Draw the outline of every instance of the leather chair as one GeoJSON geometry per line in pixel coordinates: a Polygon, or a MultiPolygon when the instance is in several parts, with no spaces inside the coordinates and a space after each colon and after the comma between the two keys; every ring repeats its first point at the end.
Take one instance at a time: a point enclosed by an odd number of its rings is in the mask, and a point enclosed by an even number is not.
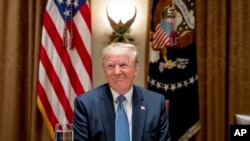
{"type": "Polygon", "coordinates": [[[240,125],[250,125],[250,114],[235,114],[234,116],[235,124],[240,125]]]}

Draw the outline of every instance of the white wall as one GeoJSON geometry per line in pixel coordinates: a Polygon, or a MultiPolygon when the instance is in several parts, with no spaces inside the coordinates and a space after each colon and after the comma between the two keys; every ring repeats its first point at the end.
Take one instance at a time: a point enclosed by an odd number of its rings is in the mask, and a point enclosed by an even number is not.
{"type": "MultiPolygon", "coordinates": [[[[105,78],[104,78],[101,66],[101,55],[100,55],[102,48],[109,44],[109,35],[111,34],[112,30],[109,24],[106,13],[106,7],[108,3],[112,1],[110,0],[92,0],[90,1],[91,5],[92,25],[92,41],[93,39],[92,45],[93,49],[92,50],[92,54],[93,76],[93,87],[95,87],[102,84],[106,82],[105,78]]],[[[145,57],[147,51],[146,51],[148,47],[147,41],[149,33],[148,28],[149,30],[149,0],[132,0],[132,1],[135,5],[137,8],[137,15],[135,20],[131,27],[131,31],[130,34],[135,40],[136,41],[132,42],[135,46],[137,46],[139,53],[139,73],[135,80],[135,84],[139,85],[140,86],[145,87],[145,83],[146,79],[145,75],[146,71],[145,64],[146,63],[148,62],[145,57]]]]}

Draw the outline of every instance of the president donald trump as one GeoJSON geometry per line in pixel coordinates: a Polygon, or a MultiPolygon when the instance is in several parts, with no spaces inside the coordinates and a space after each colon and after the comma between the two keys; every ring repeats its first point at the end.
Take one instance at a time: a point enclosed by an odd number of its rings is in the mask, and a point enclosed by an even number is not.
{"type": "Polygon", "coordinates": [[[74,104],[74,117],[73,121],[74,131],[74,141],[170,141],[170,136],[168,119],[165,110],[165,100],[163,95],[147,90],[134,84],[133,81],[138,73],[138,54],[137,49],[134,45],[125,43],[112,43],[102,50],[102,67],[107,83],[96,88],[77,97],[76,98],[74,104]]]}

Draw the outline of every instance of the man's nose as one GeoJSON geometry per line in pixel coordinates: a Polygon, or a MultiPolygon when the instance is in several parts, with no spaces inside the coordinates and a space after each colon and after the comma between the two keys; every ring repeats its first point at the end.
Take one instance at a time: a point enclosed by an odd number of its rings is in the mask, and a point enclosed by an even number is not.
{"type": "Polygon", "coordinates": [[[120,74],[121,73],[121,69],[119,65],[116,65],[115,68],[114,72],[115,70],[115,74],[120,74]]]}

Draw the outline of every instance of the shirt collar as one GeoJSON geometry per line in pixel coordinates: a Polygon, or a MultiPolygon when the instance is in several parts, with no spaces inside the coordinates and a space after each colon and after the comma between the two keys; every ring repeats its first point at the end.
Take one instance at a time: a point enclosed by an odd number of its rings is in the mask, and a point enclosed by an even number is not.
{"type": "MultiPolygon", "coordinates": [[[[124,96],[125,96],[128,103],[129,104],[131,104],[132,99],[133,87],[131,87],[131,88],[128,92],[123,95],[124,96]]],[[[114,90],[111,88],[110,88],[113,98],[113,99],[116,104],[116,100],[119,95],[120,97],[120,94],[119,94],[114,90]]]]}

